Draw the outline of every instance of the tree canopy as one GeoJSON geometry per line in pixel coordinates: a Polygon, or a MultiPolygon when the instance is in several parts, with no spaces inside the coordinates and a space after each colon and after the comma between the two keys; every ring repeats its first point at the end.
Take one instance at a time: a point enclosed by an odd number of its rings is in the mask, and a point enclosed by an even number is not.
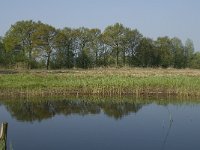
{"type": "Polygon", "coordinates": [[[40,22],[35,22],[31,20],[22,21],[15,22],[6,33],[5,36],[0,38],[0,65],[4,67],[13,67],[21,64],[28,69],[37,68],[55,69],[70,68],[76,67],[77,68],[109,67],[121,67],[125,66],[138,67],[161,67],[168,68],[166,67],[183,68],[200,68],[199,64],[200,60],[199,52],[195,52],[193,43],[191,39],[186,39],[185,44],[177,37],[171,38],[166,36],[164,37],[159,37],[155,40],[148,37],[144,37],[137,29],[133,29],[126,27],[122,24],[118,23],[109,26],[103,31],[97,28],[91,29],[83,27],[75,29],[67,27],[61,29],[57,29],[50,25],[40,22]]]}

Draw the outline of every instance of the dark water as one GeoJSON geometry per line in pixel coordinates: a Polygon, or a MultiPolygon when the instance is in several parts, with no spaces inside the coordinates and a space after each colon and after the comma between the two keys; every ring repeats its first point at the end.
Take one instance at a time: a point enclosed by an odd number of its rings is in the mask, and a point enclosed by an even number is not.
{"type": "Polygon", "coordinates": [[[8,142],[7,140],[8,150],[11,146],[15,150],[88,150],[149,150],[200,150],[200,105],[196,100],[195,102],[189,101],[173,101],[161,100],[157,101],[151,100],[111,100],[109,103],[108,100],[66,100],[63,99],[59,100],[0,100],[0,122],[8,122],[8,142]]]}

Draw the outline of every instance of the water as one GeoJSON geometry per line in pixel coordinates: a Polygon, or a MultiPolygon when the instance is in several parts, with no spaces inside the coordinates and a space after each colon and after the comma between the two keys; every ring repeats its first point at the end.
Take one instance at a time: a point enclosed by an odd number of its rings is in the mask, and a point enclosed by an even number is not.
{"type": "Polygon", "coordinates": [[[157,101],[138,101],[134,100],[116,101],[107,102],[103,100],[94,101],[80,100],[38,100],[34,101],[16,100],[0,100],[0,122],[8,122],[8,135],[7,146],[9,150],[11,146],[15,150],[62,150],[60,149],[72,150],[134,150],[132,149],[143,150],[151,149],[154,150],[186,150],[190,149],[195,150],[200,150],[200,105],[196,102],[187,101],[187,102],[178,101],[174,102],[165,100],[157,101]]]}

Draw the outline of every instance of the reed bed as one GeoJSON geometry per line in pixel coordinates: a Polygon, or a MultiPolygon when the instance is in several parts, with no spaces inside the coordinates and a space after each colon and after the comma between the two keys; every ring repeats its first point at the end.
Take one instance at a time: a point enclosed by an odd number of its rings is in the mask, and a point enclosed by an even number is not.
{"type": "Polygon", "coordinates": [[[17,73],[13,74],[0,74],[0,94],[1,96],[5,95],[9,96],[16,95],[38,96],[55,95],[89,95],[110,96],[119,95],[117,96],[132,95],[138,96],[147,95],[164,95],[168,96],[175,95],[179,97],[189,97],[191,96],[200,97],[200,71],[187,69],[183,70],[169,69],[143,69],[139,68],[129,69],[131,68],[115,69],[112,68],[108,69],[79,70],[65,70],[43,71],[38,70],[32,71],[21,71],[17,73]]]}

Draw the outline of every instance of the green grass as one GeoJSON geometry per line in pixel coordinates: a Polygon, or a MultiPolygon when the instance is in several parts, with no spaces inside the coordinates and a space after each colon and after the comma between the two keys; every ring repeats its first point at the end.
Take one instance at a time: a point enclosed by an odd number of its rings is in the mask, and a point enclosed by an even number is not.
{"type": "Polygon", "coordinates": [[[85,70],[49,71],[51,72],[44,71],[40,71],[22,72],[15,74],[0,74],[0,89],[1,95],[43,95],[98,95],[106,95],[110,96],[115,95],[126,95],[131,94],[140,96],[141,95],[152,95],[163,94],[167,95],[188,96],[195,96],[200,97],[200,71],[196,70],[181,70],[167,69],[169,70],[161,69],[139,69],[109,69],[85,70]]]}

